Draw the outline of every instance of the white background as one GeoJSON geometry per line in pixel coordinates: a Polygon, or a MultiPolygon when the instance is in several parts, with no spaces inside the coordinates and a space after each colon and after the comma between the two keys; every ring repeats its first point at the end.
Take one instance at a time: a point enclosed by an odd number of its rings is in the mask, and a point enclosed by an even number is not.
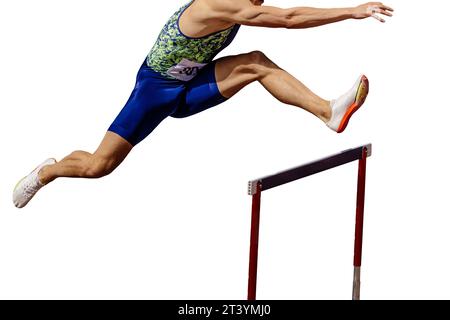
{"type": "MultiPolygon", "coordinates": [[[[384,25],[373,19],[358,21],[354,20],[308,30],[292,30],[243,27],[232,44],[220,56],[260,50],[323,97],[331,99],[345,92],[362,72],[371,80],[371,92],[364,108],[353,117],[345,133],[337,136],[310,114],[275,100],[256,82],[223,105],[187,119],[167,119],[146,140],[137,146],[115,173],[101,180],[59,179],[42,190],[25,209],[17,210],[10,199],[15,182],[48,157],[62,158],[74,150],[94,151],[109,125],[129,97],[139,67],[168,17],[186,1],[175,0],[93,1],[22,0],[1,2],[0,11],[0,131],[2,152],[0,174],[0,299],[246,299],[251,198],[246,194],[247,181],[367,142],[373,143],[373,157],[368,160],[365,227],[361,295],[363,299],[450,299],[450,283],[450,222],[448,152],[448,119],[450,115],[448,97],[449,52],[446,39],[449,3],[439,0],[424,2],[392,0],[386,3],[396,8],[396,16],[384,25]]],[[[258,299],[349,299],[351,295],[354,221],[357,162],[263,194],[258,299]]],[[[319,1],[267,0],[266,5],[331,7],[357,5],[358,1],[319,1]]]]}

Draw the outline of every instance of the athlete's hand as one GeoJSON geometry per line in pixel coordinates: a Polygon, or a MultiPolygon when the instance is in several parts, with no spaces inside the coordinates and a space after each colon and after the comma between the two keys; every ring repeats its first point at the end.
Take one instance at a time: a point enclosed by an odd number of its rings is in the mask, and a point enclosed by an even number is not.
{"type": "Polygon", "coordinates": [[[370,3],[363,4],[353,8],[352,13],[353,18],[358,19],[363,19],[367,18],[372,17],[378,20],[383,23],[386,22],[381,15],[392,17],[394,9],[387,6],[380,2],[368,2],[370,3]]]}

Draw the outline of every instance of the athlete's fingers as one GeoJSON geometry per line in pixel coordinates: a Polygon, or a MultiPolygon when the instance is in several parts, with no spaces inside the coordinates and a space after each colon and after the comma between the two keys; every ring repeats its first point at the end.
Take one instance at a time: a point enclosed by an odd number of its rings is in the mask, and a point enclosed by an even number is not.
{"type": "Polygon", "coordinates": [[[371,17],[372,17],[383,23],[385,23],[385,20],[379,16],[375,14],[372,14],[371,17]]]}
{"type": "Polygon", "coordinates": [[[393,16],[391,12],[385,10],[380,8],[373,8],[372,11],[372,13],[378,13],[391,17],[393,16]]]}
{"type": "Polygon", "coordinates": [[[373,7],[369,7],[369,11],[371,11],[373,13],[380,13],[390,17],[392,17],[392,13],[391,13],[388,11],[380,7],[372,6],[373,7]]]}
{"type": "Polygon", "coordinates": [[[369,8],[373,8],[380,9],[380,10],[394,12],[394,9],[390,7],[383,4],[384,3],[377,2],[379,3],[370,3],[369,8]]]}
{"type": "Polygon", "coordinates": [[[375,3],[371,3],[373,4],[381,6],[388,8],[390,8],[390,7],[381,2],[373,2],[375,3]]]}
{"type": "Polygon", "coordinates": [[[390,12],[385,10],[382,10],[379,12],[387,16],[391,17],[394,15],[390,12]]]}
{"type": "Polygon", "coordinates": [[[381,9],[389,11],[394,12],[394,9],[390,7],[383,4],[381,4],[380,7],[381,9]]]}
{"type": "Polygon", "coordinates": [[[378,15],[376,14],[379,14],[387,16],[392,17],[392,13],[381,8],[375,5],[374,5],[367,7],[367,12],[373,17],[381,22],[385,22],[385,20],[378,15]]]}

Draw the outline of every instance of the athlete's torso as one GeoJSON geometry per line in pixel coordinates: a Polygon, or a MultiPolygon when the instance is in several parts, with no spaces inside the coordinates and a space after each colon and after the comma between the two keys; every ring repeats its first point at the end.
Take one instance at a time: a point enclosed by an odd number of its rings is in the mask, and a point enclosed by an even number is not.
{"type": "Polygon", "coordinates": [[[182,33],[179,26],[180,17],[194,1],[190,1],[173,14],[160,33],[156,42],[147,57],[147,65],[154,70],[167,77],[184,81],[189,81],[194,77],[200,69],[213,60],[216,55],[231,43],[241,25],[235,25],[227,29],[220,31],[198,38],[192,38],[182,33]]]}

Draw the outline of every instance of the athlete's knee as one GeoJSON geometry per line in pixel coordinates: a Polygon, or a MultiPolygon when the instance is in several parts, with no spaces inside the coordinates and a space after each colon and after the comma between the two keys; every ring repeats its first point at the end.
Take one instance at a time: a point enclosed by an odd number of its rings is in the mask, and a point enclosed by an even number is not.
{"type": "Polygon", "coordinates": [[[102,156],[92,155],[89,160],[85,164],[84,173],[85,177],[90,178],[100,178],[108,175],[114,171],[117,166],[114,159],[107,158],[102,156]]]}
{"type": "Polygon", "coordinates": [[[253,74],[257,75],[258,79],[266,75],[267,74],[272,63],[263,52],[259,51],[253,51],[246,54],[247,60],[246,70],[250,71],[253,74]]]}
{"type": "Polygon", "coordinates": [[[247,55],[250,62],[251,63],[259,65],[266,65],[270,61],[267,57],[262,51],[256,50],[248,53],[247,55]]]}

